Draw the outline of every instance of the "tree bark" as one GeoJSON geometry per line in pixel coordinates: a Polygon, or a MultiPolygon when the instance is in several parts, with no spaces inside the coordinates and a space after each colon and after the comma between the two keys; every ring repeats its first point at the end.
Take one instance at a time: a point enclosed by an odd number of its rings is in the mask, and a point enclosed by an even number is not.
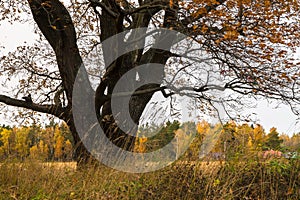
{"type": "Polygon", "coordinates": [[[78,163],[87,163],[90,158],[90,154],[83,145],[76,130],[73,119],[72,106],[72,95],[74,82],[78,71],[80,67],[83,63],[78,49],[75,29],[70,14],[62,3],[58,0],[27,0],[29,5],[34,19],[39,28],[55,52],[57,63],[62,81],[63,87],[66,93],[68,104],[59,118],[64,120],[68,125],[74,139],[75,144],[74,153],[74,157],[78,163]]]}

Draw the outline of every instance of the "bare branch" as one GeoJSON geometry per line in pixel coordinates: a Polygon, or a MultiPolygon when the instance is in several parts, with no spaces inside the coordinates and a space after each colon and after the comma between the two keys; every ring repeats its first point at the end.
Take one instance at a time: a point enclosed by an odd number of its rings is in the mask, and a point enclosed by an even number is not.
{"type": "Polygon", "coordinates": [[[56,72],[52,72],[48,74],[42,73],[40,73],[36,70],[34,68],[29,62],[28,65],[32,68],[30,69],[27,67],[23,66],[24,68],[24,69],[33,74],[41,77],[45,77],[50,79],[53,80],[57,80],[61,81],[61,78],[55,77],[50,75],[57,73],[56,72]]]}
{"type": "Polygon", "coordinates": [[[23,100],[20,100],[9,97],[5,95],[0,95],[0,102],[1,102],[7,105],[24,108],[33,110],[34,111],[40,112],[53,115],[61,119],[63,119],[64,114],[66,111],[66,109],[56,105],[41,105],[33,103],[30,103],[23,100]]]}
{"type": "Polygon", "coordinates": [[[139,8],[133,8],[125,11],[125,14],[129,15],[133,15],[132,14],[140,12],[144,10],[148,10],[148,11],[152,9],[162,9],[166,8],[169,4],[169,2],[167,1],[153,1],[153,2],[146,4],[143,5],[138,7],[139,8]]]}

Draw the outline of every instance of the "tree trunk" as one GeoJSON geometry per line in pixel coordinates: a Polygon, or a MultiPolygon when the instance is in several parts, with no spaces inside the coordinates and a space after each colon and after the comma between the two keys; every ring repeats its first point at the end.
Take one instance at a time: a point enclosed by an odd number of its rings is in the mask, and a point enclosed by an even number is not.
{"type": "Polygon", "coordinates": [[[28,3],[31,9],[33,17],[39,28],[55,52],[57,63],[62,81],[63,87],[66,93],[68,104],[63,114],[57,117],[64,120],[68,125],[74,139],[75,144],[74,153],[74,157],[78,163],[88,163],[91,159],[90,153],[86,149],[81,140],[76,130],[73,118],[72,107],[72,96],[75,79],[78,71],[83,62],[82,61],[77,44],[76,34],[73,22],[69,13],[63,4],[58,0],[28,0],[28,3]]]}
{"type": "MultiPolygon", "coordinates": [[[[55,52],[57,63],[62,81],[63,87],[66,93],[68,105],[64,114],[58,117],[66,121],[74,138],[75,144],[74,155],[76,160],[80,163],[87,163],[92,160],[91,155],[87,150],[83,144],[76,128],[73,118],[73,90],[76,76],[82,64],[82,60],[76,42],[77,42],[75,29],[69,13],[62,3],[58,0],[28,0],[34,19],[43,34],[55,52]]],[[[169,57],[168,52],[151,49],[142,55],[143,50],[139,49],[120,57],[109,66],[106,70],[106,74],[99,86],[96,92],[95,106],[98,113],[101,107],[102,112],[97,114],[98,119],[105,134],[114,144],[126,150],[130,151],[134,150],[135,137],[126,133],[131,132],[136,132],[141,116],[144,110],[154,93],[152,92],[137,96],[131,97],[129,104],[129,110],[130,116],[136,125],[129,130],[124,131],[119,128],[112,114],[111,99],[105,100],[104,92],[106,88],[110,96],[113,92],[115,85],[124,74],[138,65],[149,63],[158,63],[164,65],[169,57]]],[[[120,11],[115,1],[105,0],[101,2],[119,15],[113,16],[108,12],[103,9],[100,16],[101,34],[100,38],[102,42],[108,38],[123,31],[124,15],[120,11]]],[[[154,8],[147,11],[134,14],[133,19],[133,28],[147,27],[152,16],[158,12],[161,8],[154,8]]],[[[118,47],[111,47],[104,49],[104,57],[114,54],[118,47]]],[[[115,105],[115,109],[121,114],[129,111],[122,107],[122,98],[119,105],[115,105]]],[[[135,88],[136,84],[135,75],[129,79],[127,87],[131,88],[135,88]]],[[[169,17],[176,14],[167,12],[164,25],[167,27],[169,17]]],[[[161,84],[149,84],[139,89],[154,88],[161,84]]],[[[139,35],[132,34],[131,39],[133,40],[139,37],[139,35]]],[[[125,118],[125,120],[118,123],[122,125],[127,123],[125,118]]],[[[87,91],[91,88],[81,88],[87,91]]]]}

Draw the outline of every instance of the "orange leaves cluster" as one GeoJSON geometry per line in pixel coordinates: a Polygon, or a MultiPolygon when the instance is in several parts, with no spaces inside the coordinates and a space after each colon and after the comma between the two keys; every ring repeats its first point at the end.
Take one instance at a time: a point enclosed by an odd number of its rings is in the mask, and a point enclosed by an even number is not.
{"type": "Polygon", "coordinates": [[[224,39],[234,40],[238,39],[239,33],[235,30],[230,30],[232,31],[227,31],[224,36],[224,39]]]}
{"type": "MultiPolygon", "coordinates": [[[[216,0],[193,0],[194,5],[193,6],[192,8],[195,10],[192,14],[192,17],[197,18],[200,16],[202,16],[208,13],[208,11],[206,7],[204,6],[215,6],[221,4],[216,0]]],[[[191,8],[190,6],[189,9],[191,8]]]]}
{"type": "MultiPolygon", "coordinates": [[[[299,11],[299,3],[295,0],[279,0],[275,1],[267,0],[258,1],[244,0],[227,0],[224,4],[220,5],[214,10],[207,12],[207,5],[216,3],[216,1],[204,0],[193,0],[194,4],[191,16],[197,20],[201,18],[201,23],[197,23],[193,27],[194,31],[203,35],[213,41],[216,46],[224,46],[221,48],[230,48],[235,47],[238,49],[229,49],[251,57],[254,56],[262,64],[272,62],[279,59],[286,59],[286,49],[290,49],[291,51],[295,51],[295,47],[300,46],[300,41],[296,39],[300,37],[299,11]]],[[[200,41],[205,41],[205,39],[201,39],[200,41]]]]}
{"type": "Polygon", "coordinates": [[[198,9],[197,10],[196,12],[192,14],[192,17],[197,18],[202,15],[203,15],[207,13],[207,10],[203,7],[202,7],[198,9]]]}
{"type": "Polygon", "coordinates": [[[172,0],[170,0],[169,5],[171,8],[173,7],[174,3],[174,1],[172,0]]]}
{"type": "Polygon", "coordinates": [[[220,5],[220,3],[216,0],[193,0],[194,3],[199,4],[214,5],[220,5]]]}
{"type": "Polygon", "coordinates": [[[237,4],[237,1],[231,0],[230,1],[226,1],[226,7],[230,9],[234,8],[237,4]]]}
{"type": "Polygon", "coordinates": [[[205,3],[210,6],[213,5],[219,5],[220,3],[218,1],[214,0],[206,0],[205,3]]]}
{"type": "Polygon", "coordinates": [[[265,0],[264,2],[264,6],[267,8],[271,6],[271,1],[269,0],[265,0]]]}

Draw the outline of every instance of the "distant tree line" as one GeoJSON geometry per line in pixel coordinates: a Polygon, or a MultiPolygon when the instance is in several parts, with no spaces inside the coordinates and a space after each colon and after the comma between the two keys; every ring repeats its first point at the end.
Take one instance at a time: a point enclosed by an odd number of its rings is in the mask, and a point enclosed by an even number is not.
{"type": "Polygon", "coordinates": [[[66,124],[61,122],[60,124],[52,122],[44,127],[39,126],[41,125],[34,124],[30,126],[12,127],[7,126],[3,125],[0,129],[0,159],[3,160],[9,158],[17,159],[22,160],[29,157],[30,158],[38,159],[44,161],[71,161],[73,157],[73,141],[72,136],[66,124]]]}
{"type": "Polygon", "coordinates": [[[260,124],[238,124],[233,121],[227,122],[222,128],[219,135],[215,134],[216,126],[221,126],[220,124],[212,125],[205,121],[203,121],[196,123],[192,122],[181,124],[177,121],[171,122],[167,122],[166,124],[159,126],[147,124],[139,129],[140,139],[136,141],[136,151],[141,152],[150,152],[160,148],[169,143],[172,139],[177,137],[179,140],[173,140],[174,147],[182,145],[183,140],[190,136],[187,134],[182,134],[177,130],[182,129],[185,131],[187,125],[189,130],[196,130],[196,135],[188,150],[183,157],[189,160],[199,160],[199,156],[201,153],[201,146],[206,145],[202,143],[214,144],[209,150],[209,152],[204,152],[205,156],[216,155],[221,155],[227,159],[236,158],[240,158],[244,156],[255,155],[262,155],[262,153],[270,150],[279,151],[283,153],[294,152],[300,152],[300,133],[296,133],[291,136],[284,134],[279,134],[276,128],[271,128],[268,133],[260,124]],[[142,138],[143,133],[147,133],[149,132],[156,132],[158,134],[150,138],[142,138]]]}
{"type": "MultiPolygon", "coordinates": [[[[70,131],[65,123],[56,123],[52,121],[44,127],[36,124],[29,126],[12,127],[4,125],[0,126],[0,160],[11,158],[19,160],[23,160],[26,158],[31,158],[43,161],[72,161],[74,157],[73,151],[74,147],[74,142],[70,131]]],[[[279,151],[284,153],[293,152],[300,152],[300,133],[289,136],[285,134],[279,134],[276,128],[271,128],[268,134],[261,125],[237,124],[233,120],[223,125],[218,137],[213,137],[205,143],[215,143],[206,156],[218,156],[222,155],[228,159],[241,157],[247,155],[257,155],[262,152],[270,150],[279,151]]],[[[182,148],[186,140],[193,135],[185,132],[194,130],[196,135],[183,158],[190,160],[199,160],[200,150],[205,138],[209,137],[213,134],[216,127],[221,125],[212,125],[205,121],[196,123],[192,122],[186,122],[182,124],[178,121],[169,122],[159,125],[151,124],[147,124],[140,127],[138,133],[138,137],[135,143],[135,151],[141,153],[154,151],[161,148],[172,141],[175,149],[182,148]],[[143,137],[150,133],[156,133],[151,137],[143,137]]],[[[176,150],[172,153],[176,154],[176,150]]]]}

